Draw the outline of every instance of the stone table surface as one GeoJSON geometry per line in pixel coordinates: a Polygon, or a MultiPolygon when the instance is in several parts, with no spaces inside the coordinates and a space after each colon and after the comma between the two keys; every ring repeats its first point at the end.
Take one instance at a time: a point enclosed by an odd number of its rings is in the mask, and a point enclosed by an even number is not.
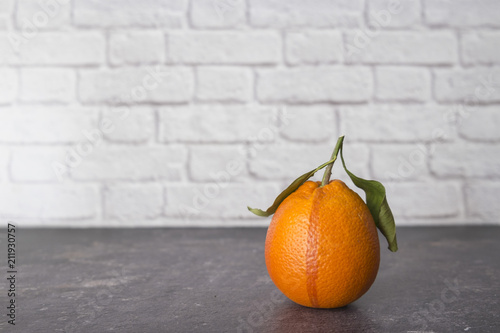
{"type": "Polygon", "coordinates": [[[399,252],[389,253],[383,238],[381,264],[377,279],[369,291],[359,300],[343,308],[326,310],[312,309],[295,304],[278,291],[268,276],[264,259],[265,228],[233,228],[93,229],[22,229],[17,231],[17,326],[6,324],[6,279],[0,283],[2,290],[0,306],[3,310],[0,331],[11,332],[500,332],[500,227],[480,226],[476,227],[402,227],[398,229],[399,252]]]}

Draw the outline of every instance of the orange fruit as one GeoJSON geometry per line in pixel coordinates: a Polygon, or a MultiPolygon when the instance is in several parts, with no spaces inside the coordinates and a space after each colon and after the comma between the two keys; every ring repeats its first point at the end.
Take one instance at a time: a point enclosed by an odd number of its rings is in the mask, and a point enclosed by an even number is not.
{"type": "Polygon", "coordinates": [[[321,182],[307,181],[291,194],[280,204],[273,217],[267,233],[265,248],[265,260],[271,278],[277,287],[291,300],[306,307],[323,308],[333,308],[345,306],[361,297],[371,286],[377,275],[380,259],[380,249],[377,231],[372,215],[364,201],[340,180],[334,180],[321,187],[321,182]]]}

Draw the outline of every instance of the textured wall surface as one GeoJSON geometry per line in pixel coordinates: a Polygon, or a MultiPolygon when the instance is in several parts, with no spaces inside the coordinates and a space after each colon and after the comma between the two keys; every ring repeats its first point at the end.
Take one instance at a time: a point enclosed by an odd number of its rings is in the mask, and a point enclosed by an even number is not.
{"type": "MultiPolygon", "coordinates": [[[[266,225],[270,220],[257,218],[246,211],[246,205],[265,209],[291,180],[327,160],[339,135],[346,134],[345,153],[349,169],[360,176],[383,181],[398,224],[435,224],[500,223],[500,2],[495,0],[364,1],[360,0],[140,0],[1,0],[0,5],[0,215],[3,220],[11,219],[20,225],[99,226],[220,225],[266,225]]],[[[334,166],[334,177],[345,178],[341,165],[334,166]]]]}

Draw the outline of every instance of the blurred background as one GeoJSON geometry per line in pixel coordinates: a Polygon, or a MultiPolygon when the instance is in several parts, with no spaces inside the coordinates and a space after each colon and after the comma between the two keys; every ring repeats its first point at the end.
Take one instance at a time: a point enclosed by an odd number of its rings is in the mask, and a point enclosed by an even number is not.
{"type": "MultiPolygon", "coordinates": [[[[22,226],[266,226],[270,221],[248,213],[246,205],[265,209],[294,178],[328,160],[339,135],[346,135],[344,146],[347,166],[358,176],[380,180],[387,187],[388,199],[399,225],[500,224],[500,167],[500,2],[493,0],[415,0],[407,1],[369,0],[145,0],[1,0],[0,5],[0,217],[22,226]]],[[[352,189],[339,162],[332,177],[344,179],[352,189]]]]}

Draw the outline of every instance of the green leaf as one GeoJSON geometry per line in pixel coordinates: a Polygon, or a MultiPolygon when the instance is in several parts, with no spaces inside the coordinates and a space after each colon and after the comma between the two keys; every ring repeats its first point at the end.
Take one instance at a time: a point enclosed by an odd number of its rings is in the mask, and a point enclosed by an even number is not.
{"type": "Polygon", "coordinates": [[[357,177],[347,169],[343,156],[343,142],[344,136],[340,136],[338,140],[330,161],[326,162],[315,169],[302,175],[293,182],[282,192],[278,196],[270,207],[265,211],[258,209],[247,207],[249,211],[259,216],[267,217],[275,213],[280,204],[291,194],[295,191],[318,171],[328,166],[325,172],[321,186],[324,186],[329,183],[332,165],[336,161],[339,150],[344,169],[356,186],[364,190],[366,197],[366,203],[374,220],[376,226],[382,233],[387,240],[390,251],[395,252],[398,250],[396,235],[396,229],[393,215],[387,201],[385,188],[380,182],[373,180],[367,180],[357,177]]]}
{"type": "Polygon", "coordinates": [[[396,252],[398,248],[397,244],[395,223],[394,218],[387,201],[385,187],[380,182],[373,180],[367,180],[357,177],[346,168],[345,162],[343,156],[342,147],[340,153],[343,166],[348,175],[356,186],[364,190],[366,197],[366,203],[373,217],[376,226],[386,238],[389,246],[388,247],[391,252],[396,252]]]}
{"type": "Polygon", "coordinates": [[[275,213],[280,204],[291,194],[296,190],[310,178],[318,171],[322,169],[329,164],[334,162],[337,157],[335,156],[332,160],[326,162],[315,169],[306,173],[302,175],[291,183],[284,191],[279,194],[271,206],[265,211],[260,209],[247,207],[249,211],[250,211],[256,215],[263,217],[267,217],[275,213]]]}

